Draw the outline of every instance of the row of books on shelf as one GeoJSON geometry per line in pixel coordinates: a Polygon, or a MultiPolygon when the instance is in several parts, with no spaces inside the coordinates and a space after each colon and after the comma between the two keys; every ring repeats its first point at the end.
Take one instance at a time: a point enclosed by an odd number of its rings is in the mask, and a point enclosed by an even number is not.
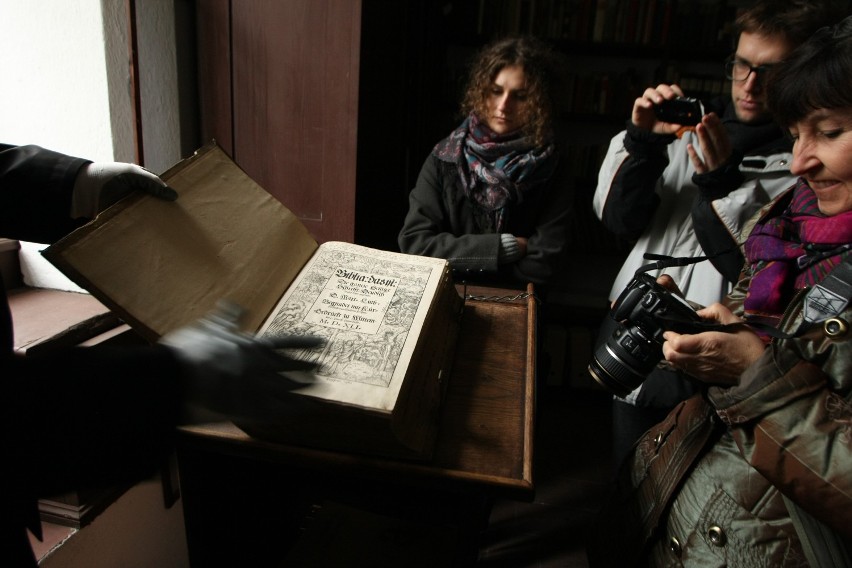
{"type": "Polygon", "coordinates": [[[577,115],[599,115],[610,118],[628,117],[634,100],[641,93],[644,87],[636,75],[629,71],[620,74],[598,73],[571,73],[566,78],[565,96],[561,103],[561,112],[577,115]]]}
{"type": "Polygon", "coordinates": [[[480,0],[477,26],[480,34],[501,36],[527,33],[545,38],[570,41],[652,46],[687,46],[697,49],[711,49],[724,47],[737,10],[724,0],[480,0]]]}
{"type": "MultiPolygon", "coordinates": [[[[638,74],[631,70],[618,73],[569,73],[566,77],[565,97],[561,102],[560,112],[578,115],[598,115],[609,118],[628,118],[633,105],[634,100],[642,94],[646,88],[654,85],[646,84],[638,74]]],[[[677,83],[686,93],[704,100],[708,100],[729,92],[729,83],[721,77],[697,76],[682,74],[671,68],[665,76],[655,82],[677,83]]]]}
{"type": "Polygon", "coordinates": [[[567,144],[561,148],[560,159],[565,161],[567,167],[571,178],[578,181],[581,185],[591,185],[597,178],[599,169],[607,152],[609,141],[602,144],[567,144]]]}
{"type": "Polygon", "coordinates": [[[561,149],[561,159],[565,160],[573,183],[572,190],[575,196],[574,209],[569,237],[572,250],[587,255],[625,254],[629,250],[628,243],[606,228],[593,212],[592,201],[596,189],[598,173],[609,146],[609,140],[599,144],[568,144],[561,149]]]}

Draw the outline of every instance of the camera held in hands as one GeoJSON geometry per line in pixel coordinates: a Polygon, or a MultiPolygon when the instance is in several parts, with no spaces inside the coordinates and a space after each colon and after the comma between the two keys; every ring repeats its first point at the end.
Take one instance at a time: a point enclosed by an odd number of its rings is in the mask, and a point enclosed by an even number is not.
{"type": "Polygon", "coordinates": [[[704,112],[702,103],[697,98],[681,97],[677,97],[673,99],[666,100],[659,104],[654,106],[654,111],[656,116],[659,121],[668,123],[677,124],[684,126],[694,126],[701,122],[704,112]]]}
{"type": "Polygon", "coordinates": [[[642,383],[650,372],[662,359],[663,332],[674,331],[681,333],[695,333],[706,330],[702,320],[688,303],[659,284],[648,274],[637,272],[634,278],[622,292],[610,311],[610,316],[617,324],[611,336],[598,346],[588,367],[590,373],[597,382],[617,396],[624,397],[642,383]]]}

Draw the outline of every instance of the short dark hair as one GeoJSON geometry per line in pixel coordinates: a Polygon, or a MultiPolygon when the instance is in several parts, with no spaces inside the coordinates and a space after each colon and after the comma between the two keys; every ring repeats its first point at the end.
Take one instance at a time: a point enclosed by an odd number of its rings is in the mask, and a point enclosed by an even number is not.
{"type": "Polygon", "coordinates": [[[772,70],[767,81],[767,105],[778,123],[786,127],[804,118],[815,110],[852,108],[852,15],[837,24],[820,29],[807,41],[795,50],[787,60],[772,70]]]}
{"type": "Polygon", "coordinates": [[[537,144],[542,144],[551,136],[553,123],[555,119],[556,94],[559,72],[558,57],[550,45],[542,40],[531,36],[504,38],[486,46],[480,51],[472,65],[461,107],[462,112],[466,114],[473,112],[480,118],[485,118],[487,110],[487,99],[494,80],[501,70],[508,66],[517,65],[523,68],[526,81],[527,99],[525,132],[534,139],[537,144]]]}
{"type": "Polygon", "coordinates": [[[782,35],[795,47],[807,40],[815,31],[825,26],[834,24],[849,14],[849,0],[761,0],[739,14],[735,21],[736,40],[743,31],[766,36],[773,35],[782,35]]]}

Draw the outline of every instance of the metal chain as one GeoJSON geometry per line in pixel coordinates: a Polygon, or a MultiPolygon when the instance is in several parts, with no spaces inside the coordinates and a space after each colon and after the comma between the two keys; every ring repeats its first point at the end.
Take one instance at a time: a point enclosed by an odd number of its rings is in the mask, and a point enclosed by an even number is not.
{"type": "Polygon", "coordinates": [[[541,301],[534,293],[530,294],[525,292],[512,296],[488,296],[465,294],[464,299],[466,300],[500,302],[510,302],[527,299],[531,296],[537,303],[541,301]]]}

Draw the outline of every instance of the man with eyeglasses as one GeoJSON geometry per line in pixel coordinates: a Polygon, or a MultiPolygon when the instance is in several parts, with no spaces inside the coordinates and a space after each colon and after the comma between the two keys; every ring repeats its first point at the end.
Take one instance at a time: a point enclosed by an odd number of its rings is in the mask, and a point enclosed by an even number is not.
{"type": "MultiPolygon", "coordinates": [[[[765,106],[764,81],[771,66],[781,61],[818,28],[835,23],[849,12],[846,1],[762,0],[740,14],[735,23],[738,34],[736,49],[724,68],[731,85],[730,97],[708,103],[701,121],[691,129],[658,119],[655,110],[662,102],[687,95],[675,84],[649,88],[636,100],[626,130],[613,138],[601,168],[593,204],[596,214],[611,231],[636,243],[613,284],[610,299],[616,299],[639,267],[649,263],[646,253],[676,257],[712,257],[709,261],[648,272],[655,277],[669,273],[687,299],[705,306],[721,300],[738,278],[744,259],[737,246],[749,219],[763,205],[795,182],[789,171],[791,145],[771,117],[765,106]]],[[[676,404],[694,394],[699,388],[678,372],[658,367],[628,397],[613,399],[613,457],[616,467],[642,433],[663,419],[676,404]]],[[[598,341],[605,341],[614,330],[614,322],[608,317],[602,324],[598,341]]]]}

